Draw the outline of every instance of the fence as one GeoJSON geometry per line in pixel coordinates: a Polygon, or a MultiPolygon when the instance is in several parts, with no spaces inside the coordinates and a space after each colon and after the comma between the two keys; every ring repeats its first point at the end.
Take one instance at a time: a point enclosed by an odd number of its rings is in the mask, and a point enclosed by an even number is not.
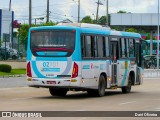
{"type": "Polygon", "coordinates": [[[157,69],[145,69],[144,72],[144,78],[159,78],[160,80],[160,68],[159,70],[157,69]]]}
{"type": "Polygon", "coordinates": [[[26,45],[20,44],[19,39],[18,37],[14,37],[13,39],[13,43],[9,42],[6,42],[6,40],[0,40],[0,61],[13,60],[14,60],[17,61],[15,60],[25,59],[26,55],[26,51],[25,46],[26,45]]]}

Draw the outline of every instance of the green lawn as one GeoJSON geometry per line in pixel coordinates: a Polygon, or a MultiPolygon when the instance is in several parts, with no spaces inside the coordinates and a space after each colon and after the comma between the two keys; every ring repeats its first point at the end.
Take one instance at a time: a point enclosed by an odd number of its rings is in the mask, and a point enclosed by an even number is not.
{"type": "Polygon", "coordinates": [[[9,75],[13,75],[26,74],[26,69],[13,69],[12,68],[11,73],[0,72],[0,76],[9,75]]]}

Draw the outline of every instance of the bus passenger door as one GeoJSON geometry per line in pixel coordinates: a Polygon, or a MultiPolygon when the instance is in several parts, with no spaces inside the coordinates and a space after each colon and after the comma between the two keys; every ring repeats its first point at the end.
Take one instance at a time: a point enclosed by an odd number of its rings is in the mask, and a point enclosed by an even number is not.
{"type": "Polygon", "coordinates": [[[117,75],[118,77],[117,72],[117,59],[119,59],[119,55],[118,50],[119,52],[118,47],[118,42],[116,41],[111,41],[110,46],[110,52],[111,50],[110,55],[112,59],[111,70],[111,75],[112,73],[111,78],[111,86],[117,86],[117,75]]]}
{"type": "Polygon", "coordinates": [[[139,85],[141,82],[140,83],[141,79],[141,72],[142,72],[140,68],[141,68],[140,62],[141,58],[140,52],[141,52],[140,48],[140,44],[137,42],[136,41],[135,48],[136,62],[137,63],[136,72],[136,83],[135,84],[139,85]]]}

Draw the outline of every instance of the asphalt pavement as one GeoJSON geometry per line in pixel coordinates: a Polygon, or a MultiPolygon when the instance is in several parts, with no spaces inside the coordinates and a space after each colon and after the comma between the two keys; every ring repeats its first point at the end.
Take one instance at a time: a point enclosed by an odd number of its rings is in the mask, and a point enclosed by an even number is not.
{"type": "MultiPolygon", "coordinates": [[[[0,111],[69,111],[75,115],[75,111],[154,111],[160,111],[160,78],[152,79],[154,78],[145,78],[142,86],[136,86],[132,87],[132,92],[128,94],[122,94],[121,90],[120,89],[114,90],[106,90],[106,93],[104,97],[89,97],[86,92],[81,91],[79,92],[68,92],[66,97],[61,97],[51,96],[47,88],[33,88],[27,87],[26,81],[26,77],[19,77],[17,78],[0,78],[0,111]]],[[[60,118],[62,119],[61,120],[65,119],[66,120],[90,120],[106,120],[106,118],[100,117],[95,117],[91,118],[87,117],[79,117],[73,118],[67,117],[69,118],[60,118]]],[[[115,120],[141,120],[143,119],[141,117],[131,118],[117,118],[115,115],[115,118],[110,118],[108,119],[115,120]]],[[[159,118],[145,117],[143,120],[159,120],[159,118]]],[[[61,119],[59,118],[54,118],[54,120],[56,120],[61,119]]],[[[41,118],[43,119],[47,119],[48,120],[50,118],[41,118]]],[[[17,120],[17,118],[13,119],[17,120]]]]}

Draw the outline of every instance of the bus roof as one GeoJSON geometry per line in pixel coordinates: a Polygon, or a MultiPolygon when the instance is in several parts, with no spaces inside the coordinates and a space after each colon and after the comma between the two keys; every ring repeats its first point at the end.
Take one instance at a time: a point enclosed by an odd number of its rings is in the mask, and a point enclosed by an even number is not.
{"type": "Polygon", "coordinates": [[[104,26],[96,24],[82,23],[60,23],[56,26],[70,26],[74,27],[87,28],[97,29],[102,30],[111,30],[111,28],[107,26],[104,26]]]}
{"type": "Polygon", "coordinates": [[[111,30],[111,28],[107,26],[98,25],[96,24],[80,23],[59,23],[58,25],[54,26],[44,26],[31,28],[31,30],[46,29],[59,28],[66,29],[68,28],[73,29],[71,28],[81,29],[81,32],[83,33],[87,33],[102,34],[111,35],[115,36],[113,35],[117,36],[116,35],[120,36],[131,37],[141,38],[141,35],[137,33],[127,32],[121,31],[111,30]]]}

